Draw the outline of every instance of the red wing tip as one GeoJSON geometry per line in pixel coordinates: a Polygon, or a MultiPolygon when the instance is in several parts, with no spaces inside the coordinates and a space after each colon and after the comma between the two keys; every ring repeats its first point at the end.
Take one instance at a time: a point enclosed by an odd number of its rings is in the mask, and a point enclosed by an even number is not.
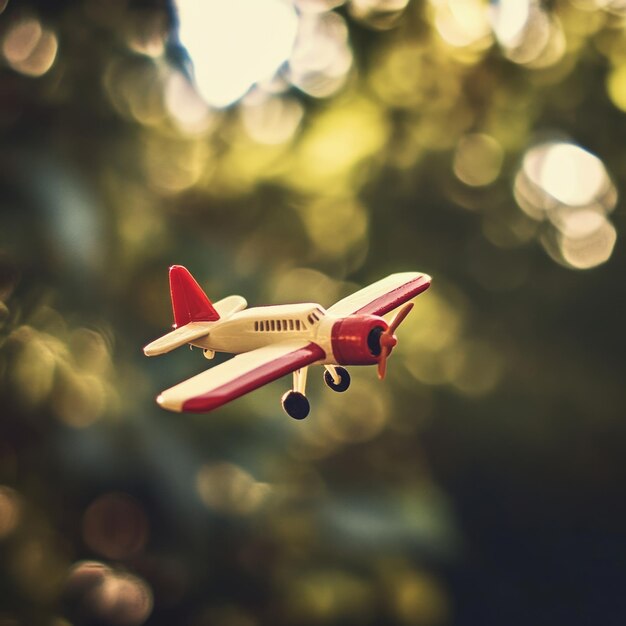
{"type": "Polygon", "coordinates": [[[424,274],[415,279],[415,284],[417,290],[415,294],[416,296],[427,290],[430,287],[432,280],[431,276],[424,274]]]}
{"type": "Polygon", "coordinates": [[[205,413],[210,411],[235,398],[228,398],[221,401],[217,401],[213,398],[210,399],[202,396],[197,396],[197,397],[186,400],[182,405],[180,410],[185,412],[200,413],[205,413]]]}

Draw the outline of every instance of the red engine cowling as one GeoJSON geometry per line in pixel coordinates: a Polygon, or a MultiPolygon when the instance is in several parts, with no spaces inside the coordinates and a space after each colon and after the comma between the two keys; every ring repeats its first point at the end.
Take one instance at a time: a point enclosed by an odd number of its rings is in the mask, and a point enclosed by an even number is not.
{"type": "Polygon", "coordinates": [[[379,338],[381,333],[388,328],[388,324],[380,317],[368,315],[359,315],[347,317],[336,322],[332,329],[332,350],[337,363],[343,365],[369,365],[377,363],[380,352],[379,338]]]}

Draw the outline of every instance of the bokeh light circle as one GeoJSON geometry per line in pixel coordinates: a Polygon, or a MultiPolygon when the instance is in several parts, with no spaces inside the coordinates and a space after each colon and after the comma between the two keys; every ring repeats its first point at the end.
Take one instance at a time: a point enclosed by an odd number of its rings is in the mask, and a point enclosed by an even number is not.
{"type": "Polygon", "coordinates": [[[290,55],[297,34],[298,17],[292,4],[279,0],[207,0],[178,0],[179,20],[179,37],[193,61],[195,83],[200,93],[207,103],[216,107],[228,106],[243,96],[253,84],[272,77],[290,55]]]}

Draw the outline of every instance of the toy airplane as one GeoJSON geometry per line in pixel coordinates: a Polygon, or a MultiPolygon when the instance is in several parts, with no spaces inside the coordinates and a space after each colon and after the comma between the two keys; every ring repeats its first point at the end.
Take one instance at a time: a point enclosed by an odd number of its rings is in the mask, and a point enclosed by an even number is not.
{"type": "Polygon", "coordinates": [[[169,269],[169,278],[175,330],[152,342],[143,349],[147,356],[161,355],[187,343],[202,348],[207,359],[213,358],[216,351],[233,353],[237,356],[164,391],[156,399],[163,408],[174,411],[207,412],[285,375],[293,372],[293,388],[282,396],[282,406],[287,414],[296,419],[304,419],[311,409],[305,393],[308,366],[315,364],[325,366],[324,380],[331,389],[341,393],[349,387],[350,377],[343,365],[377,365],[380,380],[385,376],[387,358],[397,342],[394,332],[414,305],[409,300],[430,287],[431,276],[415,272],[393,274],[341,300],[326,310],[316,303],[307,303],[257,307],[244,310],[248,304],[242,296],[231,295],[213,304],[186,268],[176,265],[169,269]],[[404,304],[390,323],[380,317],[404,304]]]}

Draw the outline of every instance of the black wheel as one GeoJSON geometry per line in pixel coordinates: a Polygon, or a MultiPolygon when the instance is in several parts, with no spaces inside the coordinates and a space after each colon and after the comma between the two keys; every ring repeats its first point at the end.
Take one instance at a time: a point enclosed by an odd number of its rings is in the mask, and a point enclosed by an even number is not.
{"type": "Polygon", "coordinates": [[[327,370],[324,371],[324,380],[328,387],[337,392],[344,392],[349,388],[351,380],[348,372],[345,368],[341,367],[337,367],[336,370],[337,374],[340,378],[339,383],[335,383],[331,373],[327,370]]]}
{"type": "Polygon", "coordinates": [[[304,394],[294,391],[288,391],[282,396],[281,400],[283,408],[290,417],[300,420],[306,418],[310,410],[310,405],[308,400],[304,394]]]}

